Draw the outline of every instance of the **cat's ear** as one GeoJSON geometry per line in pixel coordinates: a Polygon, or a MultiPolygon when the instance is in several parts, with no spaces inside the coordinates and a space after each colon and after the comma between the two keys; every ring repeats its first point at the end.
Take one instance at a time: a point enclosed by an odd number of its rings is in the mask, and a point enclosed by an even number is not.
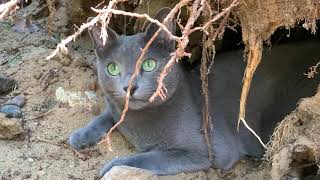
{"type": "MultiPolygon", "coordinates": [[[[103,41],[101,37],[100,38],[101,32],[101,26],[99,22],[96,24],[88,30],[90,36],[94,44],[97,49],[103,48],[103,49],[111,47],[111,46],[117,42],[118,35],[117,35],[115,31],[108,27],[107,30],[108,37],[107,37],[105,45],[103,45],[103,41]]],[[[90,22],[93,18],[94,17],[89,17],[87,20],[87,22],[90,22]]]]}
{"type": "MultiPolygon", "coordinates": [[[[175,41],[169,38],[168,34],[162,30],[159,34],[157,38],[155,40],[154,44],[159,45],[164,45],[164,47],[168,47],[173,48],[175,47],[175,41]]],[[[154,18],[155,19],[162,23],[168,14],[170,13],[171,9],[167,7],[164,7],[157,12],[154,18]]],[[[158,25],[154,23],[150,23],[146,30],[145,35],[146,41],[150,41],[149,40],[159,28],[159,26],[158,25]]],[[[169,31],[174,35],[175,35],[176,29],[176,23],[174,18],[165,24],[164,24],[169,31]]]]}

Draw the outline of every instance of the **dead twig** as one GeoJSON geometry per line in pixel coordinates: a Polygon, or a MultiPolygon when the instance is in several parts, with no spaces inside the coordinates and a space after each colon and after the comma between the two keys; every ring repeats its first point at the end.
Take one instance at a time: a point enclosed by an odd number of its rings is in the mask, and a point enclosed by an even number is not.
{"type": "Polygon", "coordinates": [[[69,145],[65,143],[52,142],[48,140],[37,138],[37,141],[40,142],[41,142],[57,146],[62,147],[68,149],[70,149],[73,153],[74,151],[74,154],[82,160],[84,161],[88,159],[88,155],[80,152],[73,148],[69,145]]]}
{"type": "Polygon", "coordinates": [[[55,111],[56,110],[52,110],[42,113],[40,113],[36,116],[32,118],[27,119],[29,120],[37,120],[45,117],[54,113],[55,111]]]}
{"type": "Polygon", "coordinates": [[[117,15],[121,15],[133,17],[140,18],[144,18],[151,22],[156,24],[164,31],[168,34],[169,38],[176,40],[179,40],[180,38],[176,36],[173,35],[162,23],[157,20],[150,17],[149,15],[145,14],[141,14],[129,12],[124,11],[120,10],[113,9],[107,10],[109,9],[98,9],[92,8],[92,10],[98,13],[106,13],[108,12],[117,15]]]}

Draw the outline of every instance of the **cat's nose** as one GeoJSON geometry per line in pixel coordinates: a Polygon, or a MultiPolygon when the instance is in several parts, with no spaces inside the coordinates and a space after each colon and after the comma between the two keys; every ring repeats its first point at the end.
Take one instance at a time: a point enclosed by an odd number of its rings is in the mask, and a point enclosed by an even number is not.
{"type": "MultiPolygon", "coordinates": [[[[132,86],[130,93],[130,95],[133,95],[138,88],[137,86],[132,86]]],[[[122,89],[126,92],[127,92],[128,86],[126,86],[122,89]]]]}

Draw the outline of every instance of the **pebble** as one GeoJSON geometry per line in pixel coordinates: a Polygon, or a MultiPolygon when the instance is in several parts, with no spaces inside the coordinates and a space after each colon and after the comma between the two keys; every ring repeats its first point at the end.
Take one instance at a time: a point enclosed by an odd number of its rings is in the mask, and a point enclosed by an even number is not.
{"type": "Polygon", "coordinates": [[[13,105],[5,105],[0,108],[0,112],[5,114],[7,118],[21,118],[22,116],[21,108],[19,106],[13,105]]]}
{"type": "Polygon", "coordinates": [[[22,177],[22,179],[28,179],[32,177],[32,174],[31,173],[27,173],[26,175],[25,173],[22,177]]]}
{"type": "Polygon", "coordinates": [[[9,100],[0,108],[0,112],[6,114],[6,117],[11,118],[20,118],[22,117],[22,113],[21,108],[25,103],[25,96],[21,95],[19,95],[9,100]]]}
{"type": "Polygon", "coordinates": [[[35,161],[34,160],[33,158],[27,158],[27,161],[31,163],[35,161]]]}
{"type": "Polygon", "coordinates": [[[129,180],[135,179],[144,180],[157,180],[157,176],[155,175],[150,171],[143,169],[136,168],[127,166],[114,166],[111,170],[106,173],[101,180],[116,180],[114,179],[129,180]]]}
{"type": "Polygon", "coordinates": [[[23,107],[25,103],[25,96],[21,95],[19,95],[9,100],[4,104],[7,105],[15,105],[21,107],[23,107]]]}

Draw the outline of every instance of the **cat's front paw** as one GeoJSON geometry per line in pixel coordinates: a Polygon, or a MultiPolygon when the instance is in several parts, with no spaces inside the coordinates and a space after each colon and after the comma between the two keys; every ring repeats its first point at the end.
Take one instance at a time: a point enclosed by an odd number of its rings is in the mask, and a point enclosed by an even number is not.
{"type": "Polygon", "coordinates": [[[100,138],[103,135],[98,134],[92,130],[87,128],[80,128],[71,134],[68,140],[69,145],[70,145],[74,148],[78,150],[87,147],[91,146],[96,144],[96,143],[100,138]]]}

